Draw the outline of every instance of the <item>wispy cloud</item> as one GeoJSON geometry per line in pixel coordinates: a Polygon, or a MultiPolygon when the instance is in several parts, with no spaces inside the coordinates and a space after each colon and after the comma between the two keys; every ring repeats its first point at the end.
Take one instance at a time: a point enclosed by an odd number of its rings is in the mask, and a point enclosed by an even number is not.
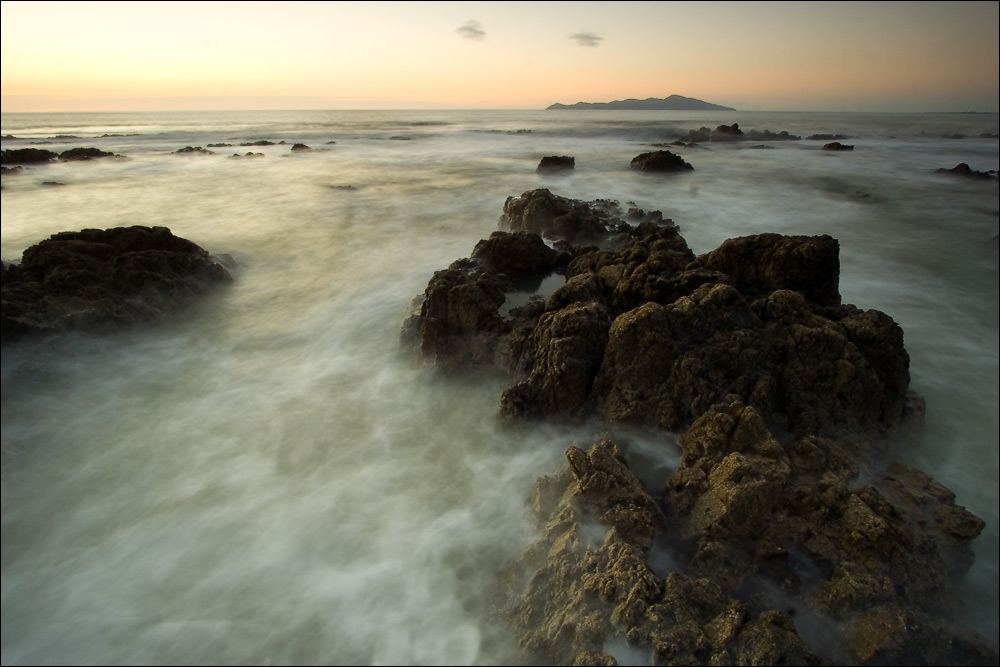
{"type": "Polygon", "coordinates": [[[479,41],[483,40],[486,34],[482,26],[478,21],[470,20],[456,30],[463,38],[473,40],[479,41]]]}
{"type": "Polygon", "coordinates": [[[576,41],[580,46],[593,47],[597,47],[604,38],[592,33],[577,33],[569,36],[569,38],[576,41]]]}

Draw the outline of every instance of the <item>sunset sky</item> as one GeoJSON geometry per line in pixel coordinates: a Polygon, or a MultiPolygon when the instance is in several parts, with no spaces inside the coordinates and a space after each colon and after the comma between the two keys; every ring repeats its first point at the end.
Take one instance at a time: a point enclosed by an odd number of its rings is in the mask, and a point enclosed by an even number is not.
{"type": "Polygon", "coordinates": [[[552,104],[683,95],[745,110],[872,111],[998,111],[999,2],[272,2],[2,2],[2,111],[229,109],[488,108],[540,109],[552,104]]]}

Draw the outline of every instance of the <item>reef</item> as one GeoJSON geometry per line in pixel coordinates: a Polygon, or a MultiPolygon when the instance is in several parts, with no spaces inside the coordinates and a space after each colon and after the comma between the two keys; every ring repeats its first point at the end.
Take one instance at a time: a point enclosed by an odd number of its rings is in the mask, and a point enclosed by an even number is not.
{"type": "Polygon", "coordinates": [[[893,461],[894,448],[922,426],[923,399],[909,390],[909,361],[900,326],[885,313],[841,303],[839,244],[833,237],[761,234],[728,240],[711,252],[696,256],[671,221],[634,207],[624,216],[616,201],[576,201],[537,189],[506,201],[498,231],[476,245],[471,255],[434,274],[403,326],[401,344],[408,353],[446,374],[497,373],[509,382],[498,399],[498,418],[512,428],[533,421],[593,426],[596,434],[640,428],[680,455],[678,467],[655,482],[624,436],[596,436],[593,445],[568,448],[566,469],[539,479],[527,504],[538,525],[538,539],[510,566],[496,592],[495,613],[519,641],[526,664],[614,664],[616,647],[627,645],[631,655],[648,655],[651,664],[996,664],[997,648],[953,624],[954,585],[973,561],[969,545],[984,525],[929,475],[893,461]]]}

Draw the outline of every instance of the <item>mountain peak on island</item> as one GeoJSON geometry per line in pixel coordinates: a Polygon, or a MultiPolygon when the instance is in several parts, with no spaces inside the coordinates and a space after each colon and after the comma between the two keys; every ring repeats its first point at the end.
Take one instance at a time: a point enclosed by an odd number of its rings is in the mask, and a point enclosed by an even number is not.
{"type": "Polygon", "coordinates": [[[666,98],[649,98],[642,100],[632,98],[604,103],[579,102],[572,105],[566,105],[557,103],[550,106],[545,110],[682,110],[686,111],[695,110],[735,111],[735,109],[695,99],[674,94],[666,98]]]}

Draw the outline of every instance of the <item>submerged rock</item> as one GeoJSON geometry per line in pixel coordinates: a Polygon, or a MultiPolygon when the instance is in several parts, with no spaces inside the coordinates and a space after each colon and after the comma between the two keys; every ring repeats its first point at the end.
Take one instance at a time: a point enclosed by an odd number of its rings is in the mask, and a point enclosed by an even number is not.
{"type": "Polygon", "coordinates": [[[58,233],[24,251],[21,264],[5,267],[2,289],[2,335],[4,342],[25,337],[78,331],[95,333],[112,331],[144,322],[162,320],[217,284],[232,281],[229,272],[205,250],[188,240],[175,236],[166,228],[135,226],[102,230],[95,229],[58,233]]]}

